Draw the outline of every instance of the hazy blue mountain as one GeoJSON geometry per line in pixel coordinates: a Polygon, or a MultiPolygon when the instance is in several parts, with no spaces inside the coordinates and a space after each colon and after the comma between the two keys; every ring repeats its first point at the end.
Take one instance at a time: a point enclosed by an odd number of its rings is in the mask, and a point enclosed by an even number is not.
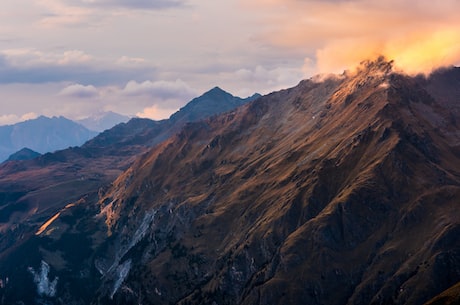
{"type": "Polygon", "coordinates": [[[85,127],[62,116],[49,118],[50,117],[41,116],[35,119],[29,120],[12,125],[0,126],[0,162],[6,159],[12,154],[25,147],[40,153],[50,152],[66,148],[72,146],[79,146],[99,133],[90,130],[85,127]]]}
{"type": "Polygon", "coordinates": [[[120,123],[124,123],[129,121],[130,117],[113,112],[109,110],[108,112],[104,112],[96,114],[87,118],[76,121],[88,129],[100,132],[111,128],[120,123]]]}

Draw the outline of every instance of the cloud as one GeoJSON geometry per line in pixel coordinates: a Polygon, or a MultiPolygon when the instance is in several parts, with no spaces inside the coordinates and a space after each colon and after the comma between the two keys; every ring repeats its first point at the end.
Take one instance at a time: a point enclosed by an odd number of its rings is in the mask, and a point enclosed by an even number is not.
{"type": "Polygon", "coordinates": [[[156,81],[148,81],[140,82],[132,81],[128,82],[121,92],[122,95],[139,98],[146,97],[149,105],[143,108],[143,110],[136,113],[136,116],[146,118],[157,120],[168,118],[171,114],[178,110],[179,107],[182,106],[198,95],[198,91],[189,86],[189,85],[180,79],[175,80],[177,81],[166,81],[162,80],[156,81]]]}
{"type": "Polygon", "coordinates": [[[0,126],[5,125],[15,124],[15,123],[33,119],[37,118],[38,116],[37,114],[33,112],[29,112],[22,115],[11,114],[1,115],[0,116],[0,126]]]}
{"type": "Polygon", "coordinates": [[[270,69],[260,65],[258,65],[251,69],[244,68],[240,69],[235,72],[235,76],[240,78],[242,81],[263,83],[267,86],[283,86],[287,84],[292,84],[292,82],[298,82],[302,76],[297,68],[291,68],[279,67],[270,69]]]}
{"type": "Polygon", "coordinates": [[[128,67],[137,67],[146,65],[146,60],[143,58],[133,57],[125,56],[121,56],[116,62],[116,64],[121,66],[128,67]]]}
{"type": "Polygon", "coordinates": [[[82,6],[73,5],[69,5],[64,2],[60,0],[39,0],[38,2],[46,11],[43,18],[41,19],[40,24],[47,27],[55,27],[65,25],[69,25],[82,24],[88,21],[89,17],[93,14],[93,11],[89,9],[82,6]]]}
{"type": "Polygon", "coordinates": [[[39,0],[38,3],[44,11],[40,17],[39,24],[47,28],[73,27],[80,26],[86,27],[100,24],[108,17],[121,13],[125,13],[128,11],[147,11],[162,10],[187,6],[186,0],[39,0]]]}
{"type": "Polygon", "coordinates": [[[171,109],[173,108],[162,108],[158,105],[152,105],[154,106],[147,107],[143,109],[143,111],[136,113],[136,116],[142,118],[147,118],[155,120],[159,120],[168,118],[171,114],[178,110],[177,108],[171,109]]]}
{"type": "MultiPolygon", "coordinates": [[[[227,71],[216,72],[213,74],[209,74],[208,82],[210,86],[212,85],[225,87],[231,94],[243,97],[250,96],[256,93],[265,94],[289,87],[295,86],[304,76],[304,74],[300,68],[302,60],[291,63],[277,66],[269,63],[252,66],[249,65],[235,70],[235,69],[227,71]]],[[[209,89],[207,88],[202,91],[209,89]]]]}
{"type": "Polygon", "coordinates": [[[153,82],[148,80],[143,82],[131,81],[128,82],[122,92],[124,95],[131,96],[136,96],[145,95],[150,96],[156,99],[165,100],[178,99],[186,101],[196,96],[197,92],[186,83],[180,79],[175,80],[177,81],[164,81],[162,80],[153,82]]]}
{"type": "Polygon", "coordinates": [[[265,25],[263,32],[257,37],[265,43],[279,48],[303,50],[306,57],[312,59],[316,65],[316,72],[338,72],[346,68],[352,67],[365,59],[383,55],[390,59],[394,59],[396,66],[409,73],[430,72],[433,68],[460,63],[460,21],[457,13],[460,9],[460,2],[453,0],[438,2],[429,1],[395,0],[382,1],[378,0],[320,1],[310,0],[306,1],[290,0],[257,0],[245,6],[260,11],[259,16],[265,25]]]}
{"type": "Polygon", "coordinates": [[[3,50],[0,54],[3,58],[3,62],[8,64],[13,67],[24,68],[50,66],[61,66],[78,65],[87,64],[94,60],[92,56],[80,50],[67,50],[61,53],[47,53],[34,49],[22,48],[24,49],[11,49],[3,50]]]}
{"type": "Polygon", "coordinates": [[[95,6],[100,6],[119,7],[133,9],[148,9],[155,10],[176,7],[184,6],[184,1],[174,0],[98,0],[91,0],[89,1],[79,1],[95,6]]]}
{"type": "Polygon", "coordinates": [[[0,84],[17,83],[32,83],[67,82],[98,85],[119,84],[125,83],[130,80],[144,79],[153,75],[155,71],[155,67],[146,61],[140,64],[142,59],[123,57],[117,60],[103,59],[99,59],[80,50],[66,50],[62,52],[45,52],[35,49],[11,49],[0,51],[0,84]]]}
{"type": "Polygon", "coordinates": [[[66,87],[60,91],[59,95],[67,96],[71,97],[80,98],[92,98],[100,96],[98,91],[94,86],[90,85],[86,86],[79,84],[73,84],[66,87]]]}
{"type": "Polygon", "coordinates": [[[108,9],[113,8],[117,9],[146,10],[161,10],[171,8],[187,6],[185,0],[46,0],[48,7],[52,8],[56,11],[65,13],[64,16],[72,16],[72,14],[68,14],[71,8],[78,8],[77,12],[80,12],[80,16],[83,15],[92,9],[108,9]]]}

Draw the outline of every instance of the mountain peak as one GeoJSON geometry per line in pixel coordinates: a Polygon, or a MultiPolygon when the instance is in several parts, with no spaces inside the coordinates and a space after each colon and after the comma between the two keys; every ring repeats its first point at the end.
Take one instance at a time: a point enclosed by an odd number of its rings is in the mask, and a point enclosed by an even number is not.
{"type": "Polygon", "coordinates": [[[217,86],[215,86],[215,87],[204,93],[202,96],[206,96],[210,95],[215,96],[226,96],[233,97],[233,95],[228,92],[217,86]]]}
{"type": "Polygon", "coordinates": [[[216,86],[214,87],[207,92],[224,92],[228,93],[227,92],[218,86],[216,86]]]}
{"type": "Polygon", "coordinates": [[[254,96],[244,99],[235,96],[217,86],[196,98],[195,98],[170,117],[175,123],[179,120],[186,121],[196,121],[200,119],[231,110],[255,99],[258,96],[254,96]]]}
{"type": "Polygon", "coordinates": [[[41,154],[37,152],[26,147],[25,147],[20,150],[10,155],[7,161],[26,160],[32,159],[37,157],[41,155],[41,154]]]}
{"type": "Polygon", "coordinates": [[[360,68],[369,71],[380,71],[385,72],[387,73],[392,72],[393,68],[394,61],[386,59],[383,55],[382,55],[373,60],[366,60],[361,62],[360,64],[360,68]]]}

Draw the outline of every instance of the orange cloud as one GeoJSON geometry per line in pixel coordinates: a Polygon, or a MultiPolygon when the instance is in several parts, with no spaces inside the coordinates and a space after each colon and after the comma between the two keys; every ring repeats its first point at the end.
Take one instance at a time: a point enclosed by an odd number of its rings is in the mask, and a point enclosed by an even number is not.
{"type": "Polygon", "coordinates": [[[176,109],[165,109],[161,108],[157,105],[155,105],[146,108],[141,112],[136,113],[136,116],[142,118],[148,118],[154,120],[158,120],[167,119],[170,115],[176,111],[178,110],[176,109]]]}
{"type": "Polygon", "coordinates": [[[317,50],[316,54],[318,71],[323,72],[327,71],[338,72],[348,67],[354,66],[365,58],[374,58],[380,55],[384,55],[388,58],[394,60],[396,67],[410,74],[425,73],[430,73],[434,68],[452,65],[460,63],[460,42],[459,31],[448,28],[430,31],[414,32],[409,33],[403,38],[374,39],[370,38],[358,39],[349,39],[330,43],[324,47],[317,50]]]}
{"type": "Polygon", "coordinates": [[[316,73],[338,72],[356,65],[362,60],[382,55],[395,61],[396,66],[409,73],[429,73],[433,68],[460,63],[460,21],[458,17],[460,1],[447,0],[440,3],[424,0],[417,1],[407,0],[370,1],[356,0],[301,1],[297,0],[256,0],[250,5],[257,8],[266,21],[265,31],[261,36],[263,41],[278,47],[294,49],[305,52],[308,65],[304,70],[312,71],[310,57],[316,64],[316,73]]]}

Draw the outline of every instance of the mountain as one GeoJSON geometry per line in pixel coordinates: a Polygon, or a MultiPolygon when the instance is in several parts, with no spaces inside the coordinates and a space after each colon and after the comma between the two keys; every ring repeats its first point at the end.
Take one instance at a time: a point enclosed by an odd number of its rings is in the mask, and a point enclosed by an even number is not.
{"type": "Polygon", "coordinates": [[[50,118],[41,116],[35,119],[29,120],[12,125],[0,126],[0,162],[5,160],[11,154],[25,147],[29,148],[40,153],[51,152],[73,146],[78,146],[98,134],[96,132],[89,130],[81,125],[63,117],[54,117],[50,118]]]}
{"type": "Polygon", "coordinates": [[[117,154],[118,147],[122,144],[123,146],[142,145],[153,146],[169,138],[181,130],[187,123],[194,122],[219,114],[229,111],[258,98],[261,95],[257,94],[247,98],[242,98],[236,97],[218,87],[215,87],[189,102],[185,106],[175,113],[168,120],[154,121],[147,119],[136,118],[129,121],[128,124],[120,124],[109,130],[102,133],[97,137],[84,144],[82,148],[90,150],[94,153],[111,154],[117,154]]]}
{"type": "Polygon", "coordinates": [[[13,161],[26,160],[30,160],[38,157],[42,155],[41,154],[32,150],[27,148],[24,148],[16,152],[8,157],[7,161],[13,161]]]}
{"type": "MultiPolygon", "coordinates": [[[[437,85],[437,78],[415,78],[393,71],[392,63],[382,59],[363,63],[356,73],[348,73],[321,81],[303,80],[298,86],[261,97],[228,113],[187,125],[177,134],[152,148],[141,156],[108,187],[74,201],[37,224],[35,232],[22,235],[21,241],[0,254],[1,299],[4,303],[93,304],[423,304],[460,282],[460,220],[458,212],[460,193],[460,128],[458,115],[449,110],[460,82],[451,77],[437,85]]],[[[460,75],[458,67],[438,73],[460,75]]]]}
{"type": "Polygon", "coordinates": [[[78,120],[77,122],[89,129],[100,132],[111,128],[120,123],[124,123],[130,120],[129,116],[122,115],[111,111],[106,112],[98,113],[92,116],[82,119],[78,120]]]}
{"type": "Polygon", "coordinates": [[[229,111],[257,98],[261,96],[260,94],[255,94],[245,99],[234,96],[218,87],[213,88],[201,96],[194,99],[169,118],[173,123],[180,122],[190,122],[197,121],[206,117],[209,117],[216,114],[229,111]]]}
{"type": "MultiPolygon", "coordinates": [[[[5,254],[14,249],[19,244],[32,237],[37,228],[44,221],[57,213],[71,202],[76,201],[87,196],[95,196],[114,181],[116,177],[129,167],[138,156],[148,151],[151,146],[172,135],[182,127],[188,121],[184,120],[174,123],[169,120],[157,121],[135,118],[126,123],[122,123],[110,129],[103,132],[80,147],[73,147],[52,153],[47,153],[32,160],[6,162],[0,165],[0,262],[5,254]]],[[[214,103],[222,105],[222,111],[229,108],[225,100],[220,100],[218,94],[214,103]]],[[[179,112],[188,111],[188,107],[179,112]]],[[[209,114],[200,114],[204,117],[209,114]]],[[[206,92],[203,97],[207,96],[206,92]]]]}

